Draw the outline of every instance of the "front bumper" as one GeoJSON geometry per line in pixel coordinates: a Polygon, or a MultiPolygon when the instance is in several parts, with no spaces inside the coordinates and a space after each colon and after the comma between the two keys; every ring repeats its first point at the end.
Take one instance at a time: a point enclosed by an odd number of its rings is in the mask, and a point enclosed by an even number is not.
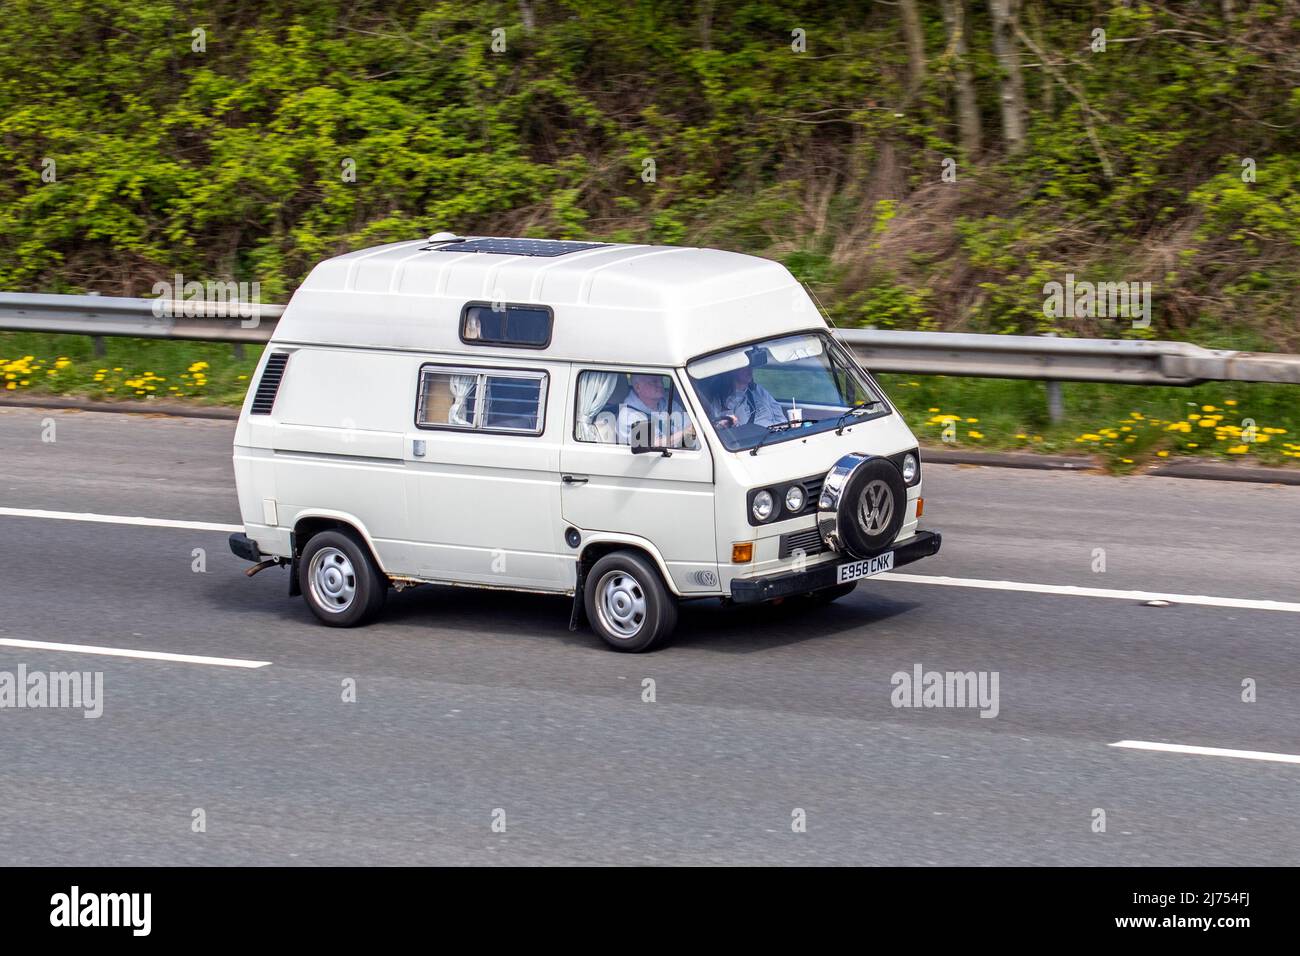
{"type": "MultiPolygon", "coordinates": [[[[731,583],[731,600],[741,604],[756,603],[809,592],[835,586],[837,582],[837,568],[845,561],[837,560],[823,563],[804,571],[790,572],[763,577],[733,579],[731,583]]],[[[941,534],[931,531],[920,531],[900,545],[893,548],[895,568],[938,553],[941,543],[941,534]]]]}

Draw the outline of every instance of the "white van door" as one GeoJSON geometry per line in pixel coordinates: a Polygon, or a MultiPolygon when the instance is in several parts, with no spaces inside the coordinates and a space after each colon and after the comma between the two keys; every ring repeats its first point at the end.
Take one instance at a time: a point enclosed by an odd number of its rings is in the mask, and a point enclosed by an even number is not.
{"type": "Polygon", "coordinates": [[[463,364],[451,358],[426,360],[419,366],[414,427],[408,434],[404,454],[408,470],[409,532],[416,576],[438,580],[544,590],[563,590],[572,586],[574,557],[564,544],[560,508],[559,460],[569,368],[563,364],[542,363],[517,366],[463,364]]]}
{"type": "Polygon", "coordinates": [[[660,551],[678,592],[716,590],[717,553],[715,543],[713,463],[694,415],[683,406],[683,391],[677,377],[661,369],[644,371],[574,365],[561,460],[561,509],[564,521],[583,532],[599,532],[642,539],[660,551]],[[667,409],[671,399],[671,412],[650,425],[656,444],[670,444],[670,453],[633,453],[629,443],[639,427],[647,427],[648,410],[667,409]]]}

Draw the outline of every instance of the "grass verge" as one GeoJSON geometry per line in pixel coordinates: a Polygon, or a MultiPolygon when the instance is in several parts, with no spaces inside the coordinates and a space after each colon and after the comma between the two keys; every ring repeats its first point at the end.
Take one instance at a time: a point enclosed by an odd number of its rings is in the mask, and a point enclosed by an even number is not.
{"type": "MultiPolygon", "coordinates": [[[[1271,465],[1300,464],[1300,390],[1286,385],[1215,383],[1189,388],[1062,383],[1065,415],[1059,424],[1049,421],[1045,383],[1032,381],[881,374],[880,381],[920,439],[957,448],[1099,454],[1116,473],[1129,472],[1150,461],[1175,456],[1206,456],[1271,465]]],[[[0,333],[0,380],[8,394],[59,395],[108,401],[124,399],[171,401],[233,406],[242,402],[262,348],[245,345],[242,356],[234,346],[216,343],[104,338],[104,355],[96,357],[90,337],[31,333],[0,333]]]]}

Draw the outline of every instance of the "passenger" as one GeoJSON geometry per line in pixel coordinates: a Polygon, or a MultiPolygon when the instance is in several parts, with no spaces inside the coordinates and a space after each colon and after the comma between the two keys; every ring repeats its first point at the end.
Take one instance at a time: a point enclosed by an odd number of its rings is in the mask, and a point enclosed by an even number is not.
{"type": "Polygon", "coordinates": [[[714,410],[714,419],[719,427],[732,427],[751,423],[762,427],[787,422],[785,411],[767,389],[753,381],[753,369],[746,366],[729,373],[729,391],[725,391],[714,410]]]}
{"type": "MultiPolygon", "coordinates": [[[[633,437],[642,438],[655,448],[664,446],[663,432],[669,430],[669,412],[663,376],[647,374],[633,374],[630,379],[631,389],[619,412],[617,435],[619,444],[631,444],[633,437]]],[[[683,428],[671,431],[667,438],[666,447],[694,449],[699,448],[693,425],[687,420],[683,428]]],[[[674,411],[672,417],[685,416],[681,411],[674,411]]]]}

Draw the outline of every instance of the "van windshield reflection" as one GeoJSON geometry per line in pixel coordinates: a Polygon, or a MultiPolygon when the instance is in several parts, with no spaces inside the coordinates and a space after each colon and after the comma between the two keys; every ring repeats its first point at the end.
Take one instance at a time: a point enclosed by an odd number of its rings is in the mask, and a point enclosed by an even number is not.
{"type": "Polygon", "coordinates": [[[768,339],[704,357],[688,364],[687,371],[719,439],[729,451],[749,450],[889,413],[887,405],[839,344],[823,333],[804,333],[768,339]]]}

